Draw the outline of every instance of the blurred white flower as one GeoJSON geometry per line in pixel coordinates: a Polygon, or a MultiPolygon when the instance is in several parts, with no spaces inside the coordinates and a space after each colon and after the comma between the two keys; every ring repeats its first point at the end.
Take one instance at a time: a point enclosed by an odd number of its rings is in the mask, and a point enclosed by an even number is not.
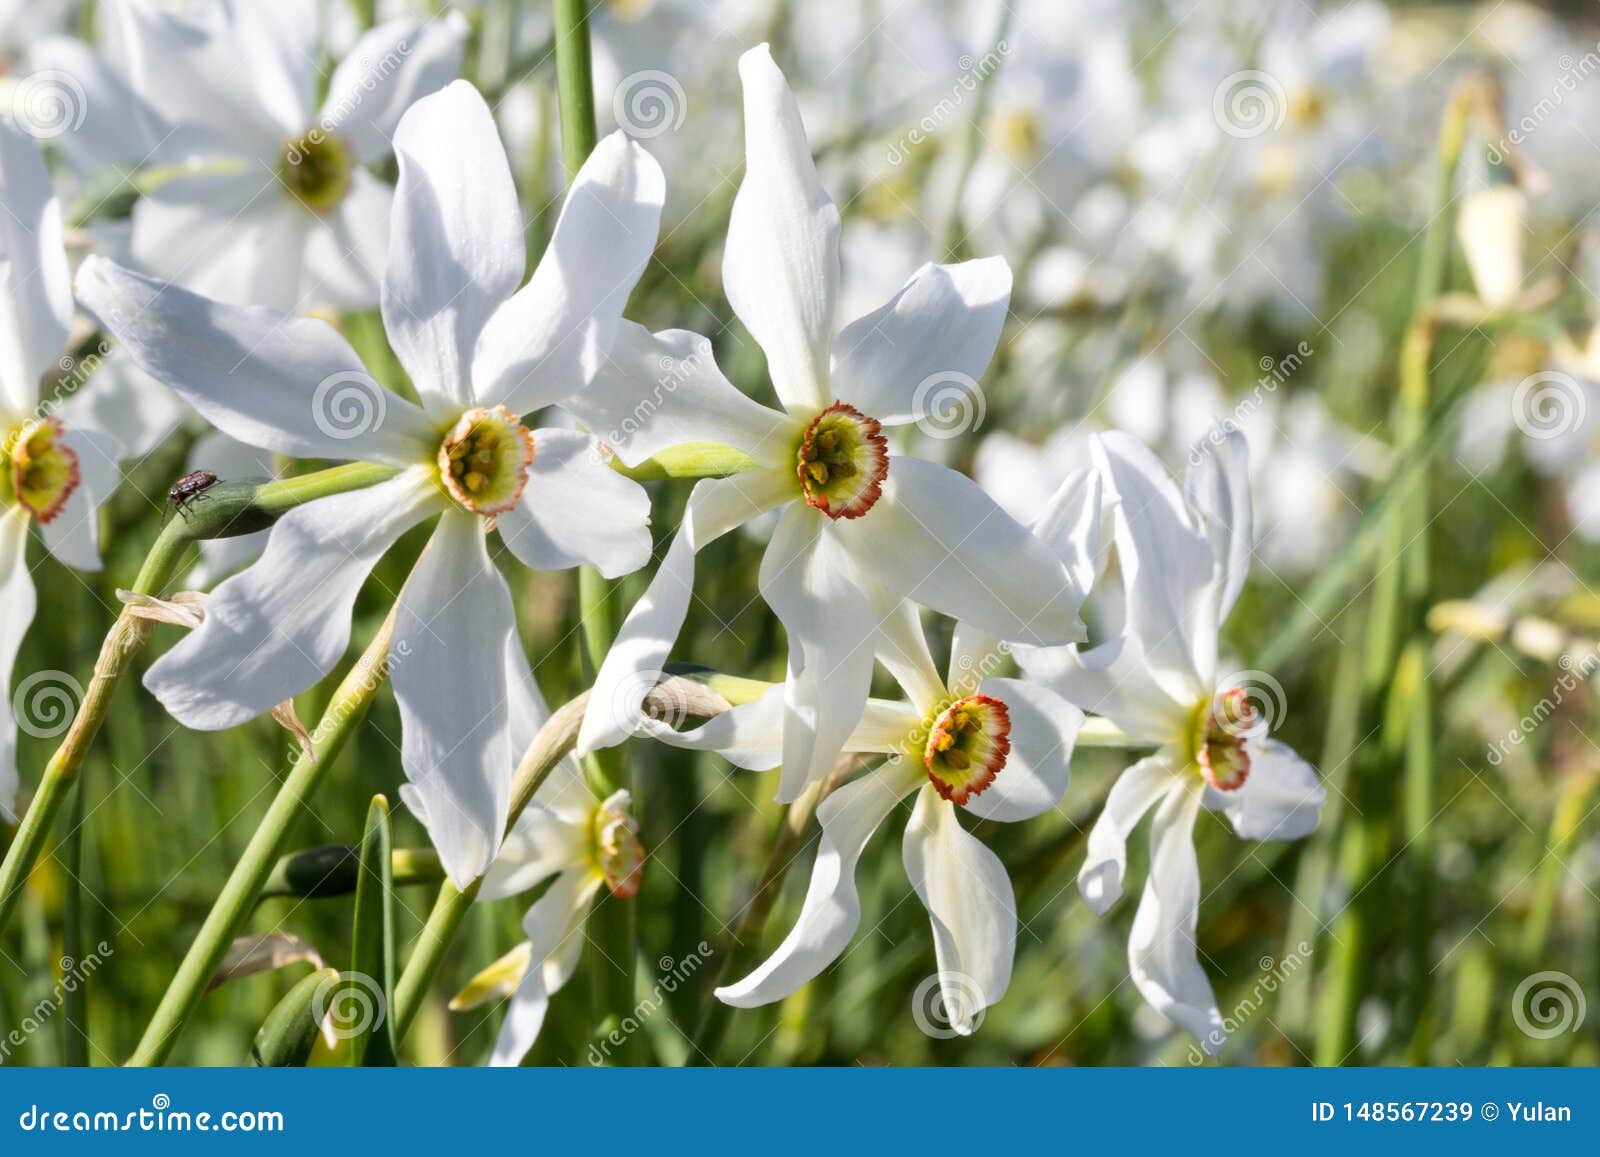
{"type": "Polygon", "coordinates": [[[121,449],[117,441],[101,431],[70,425],[57,416],[57,398],[42,396],[43,379],[72,363],[64,357],[73,311],[67,256],[62,241],[62,215],[37,143],[8,118],[0,117],[0,662],[0,815],[11,817],[18,785],[15,757],[16,725],[10,687],[17,655],[36,608],[36,591],[26,555],[30,526],[37,524],[46,547],[63,563],[85,571],[100,568],[97,510],[118,484],[121,449]]]}
{"type": "Polygon", "coordinates": [[[316,0],[277,0],[270,4],[230,0],[173,11],[150,0],[105,0],[101,17],[107,30],[103,54],[65,37],[42,42],[31,53],[32,64],[73,77],[85,95],[83,124],[59,139],[69,159],[86,179],[109,165],[189,170],[138,199],[133,212],[131,243],[136,263],[157,275],[217,300],[300,312],[320,304],[362,310],[378,302],[393,189],[366,169],[389,156],[395,128],[409,104],[455,78],[464,50],[466,23],[457,13],[435,20],[395,20],[366,32],[334,70],[321,106],[316,103],[322,41],[316,0]]]}
{"type": "Polygon", "coordinates": [[[79,272],[79,295],[144,369],[169,384],[205,417],[242,442],[297,457],[373,461],[399,469],[390,481],[295,508],[274,524],[261,560],[214,590],[205,623],[152,666],[144,682],[182,723],[209,731],[239,724],[315,683],[347,648],[351,607],[371,568],[403,532],[433,515],[441,516],[428,546],[400,595],[392,679],[404,723],[402,762],[431,819],[430,831],[452,880],[465,884],[485,870],[501,840],[515,755],[506,724],[507,700],[530,676],[517,640],[510,591],[487,553],[486,534],[494,526],[511,552],[533,569],[555,570],[589,563],[611,578],[641,567],[650,557],[649,502],[643,488],[609,468],[588,436],[561,428],[527,429],[520,416],[564,400],[592,378],[615,335],[624,303],[654,247],[664,193],[661,172],[646,151],[616,133],[601,142],[575,179],[544,257],[525,286],[523,224],[509,168],[489,108],[471,85],[458,81],[411,107],[394,135],[401,170],[382,308],[387,337],[423,400],[420,407],[380,387],[336,330],[319,320],[221,304],[91,257],[79,272]]]}
{"type": "MultiPolygon", "coordinates": [[[[452,1010],[468,1010],[498,998],[511,998],[488,1064],[495,1066],[519,1065],[540,1034],[550,998],[571,978],[581,958],[585,937],[583,925],[603,887],[620,900],[634,897],[639,890],[645,858],[627,791],[619,791],[600,801],[588,787],[576,762],[569,757],[557,765],[508,835],[478,892],[480,903],[518,896],[555,877],[523,917],[526,940],[472,978],[450,1003],[452,1010]]],[[[424,805],[409,784],[400,789],[409,806],[427,823],[424,805]]],[[[536,712],[523,722],[537,724],[548,716],[541,699],[536,712]]]]}
{"type": "Polygon", "coordinates": [[[1018,661],[1027,675],[1085,709],[1105,716],[1132,737],[1159,748],[1120,775],[1089,838],[1088,856],[1079,877],[1080,891],[1097,914],[1105,911],[1122,895],[1126,840],[1145,813],[1155,808],[1151,831],[1151,867],[1128,943],[1131,976],[1146,1000],[1167,1019],[1193,1033],[1208,1052],[1215,1053],[1225,1040],[1224,1025],[1194,944],[1201,885],[1191,835],[1201,806],[1225,812],[1238,834],[1247,839],[1289,839],[1304,836],[1316,826],[1325,794],[1313,769],[1285,745],[1266,736],[1282,710],[1281,689],[1261,672],[1229,675],[1218,668],[1218,631],[1244,585],[1250,561],[1250,507],[1246,444],[1237,431],[1216,439],[1190,471],[1184,493],[1145,447],[1123,433],[1102,434],[1095,443],[1096,462],[1117,502],[1113,532],[1127,600],[1123,635],[1088,650],[1017,648],[1018,661]]]}

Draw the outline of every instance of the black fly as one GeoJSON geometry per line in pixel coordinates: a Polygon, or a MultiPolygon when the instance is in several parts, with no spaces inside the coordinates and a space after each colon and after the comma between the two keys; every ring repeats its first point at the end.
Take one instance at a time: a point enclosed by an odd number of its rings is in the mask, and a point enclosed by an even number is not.
{"type": "Polygon", "coordinates": [[[204,497],[204,493],[219,481],[219,476],[211,471],[203,470],[196,470],[178,479],[169,489],[167,497],[170,504],[187,520],[189,510],[195,502],[204,497]]]}

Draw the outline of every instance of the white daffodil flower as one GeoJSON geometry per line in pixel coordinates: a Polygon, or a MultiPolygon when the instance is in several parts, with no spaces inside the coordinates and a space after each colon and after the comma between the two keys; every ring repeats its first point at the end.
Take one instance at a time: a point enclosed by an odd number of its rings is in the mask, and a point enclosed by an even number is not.
{"type": "Polygon", "coordinates": [[[1055,644],[1080,638],[1079,593],[1062,563],[965,476],[922,459],[890,455],[883,427],[918,421],[949,384],[972,389],[989,362],[1005,317],[1012,277],[1002,258],[922,268],[885,305],[835,332],[839,214],[819,182],[793,95],[765,45],[741,57],[746,119],[747,172],[733,207],[722,273],[729,301],[764,351],[782,410],[759,405],[735,389],[717,370],[707,340],[685,331],[650,332],[624,324],[605,370],[574,405],[579,416],[630,465],[672,444],[704,440],[732,446],[754,458],[758,469],[697,484],[673,545],[602,667],[579,741],[580,753],[621,741],[638,726],[640,704],[669,652],[688,608],[696,552],[717,537],[770,510],[783,508],[760,568],[760,589],[784,625],[789,641],[786,752],[779,799],[793,799],[805,783],[828,771],[867,701],[878,626],[902,596],[1010,640],[1055,644]]]}
{"type": "Polygon", "coordinates": [[[324,677],[347,648],[352,605],[371,568],[403,532],[432,515],[442,517],[400,597],[391,677],[404,723],[402,761],[432,820],[431,833],[450,877],[461,885],[483,873],[501,840],[516,754],[506,726],[507,698],[529,675],[517,642],[510,592],[487,552],[486,533],[494,525],[511,552],[535,570],[590,564],[612,577],[636,570],[650,558],[649,503],[643,488],[608,467],[588,436],[569,429],[527,428],[519,416],[561,401],[588,382],[612,341],[624,302],[653,251],[664,194],[662,174],[647,152],[617,133],[603,140],[574,180],[545,256],[524,287],[524,232],[512,176],[488,106],[468,83],[457,82],[411,106],[395,134],[400,174],[382,308],[388,339],[422,398],[421,407],[379,387],[341,336],[324,321],[220,304],[92,258],[79,270],[79,296],[145,368],[221,429],[245,443],[296,457],[363,460],[400,467],[397,476],[367,489],[308,502],[279,519],[258,562],[215,588],[205,622],[150,668],[144,683],[182,723],[204,730],[227,728],[260,714],[324,677]]]}
{"type": "MultiPolygon", "coordinates": [[[[822,838],[807,894],[796,926],[769,959],[744,979],[716,990],[717,997],[736,1007],[754,1007],[785,998],[822,972],[846,950],[862,915],[853,874],[868,841],[904,798],[918,796],[904,834],[903,855],[908,878],[931,917],[944,1014],[955,1031],[969,1035],[983,1009],[1001,998],[1009,982],[1015,945],[1016,909],[1010,881],[998,858],[959,823],[957,806],[982,819],[1014,822],[1040,814],[1059,802],[1068,785],[1070,759],[1083,713],[1043,685],[988,675],[1003,663],[1005,649],[966,623],[957,627],[946,678],[938,676],[913,606],[904,602],[882,625],[883,659],[907,694],[904,701],[871,699],[843,751],[889,755],[882,766],[831,793],[817,808],[822,838]]],[[[736,764],[756,770],[777,766],[784,756],[785,704],[781,686],[691,732],[661,736],[681,746],[720,751],[736,764]]]]}
{"type": "Polygon", "coordinates": [[[332,72],[325,98],[317,105],[323,38],[317,0],[222,0],[182,15],[147,0],[109,0],[101,17],[108,31],[104,54],[69,38],[46,41],[30,54],[34,67],[72,78],[83,114],[61,138],[65,153],[86,179],[110,164],[195,170],[142,196],[134,208],[130,245],[140,267],[217,300],[295,310],[316,305],[365,310],[378,302],[394,190],[366,168],[389,157],[396,126],[409,105],[457,77],[468,27],[457,12],[435,20],[402,19],[381,24],[364,35],[332,72]]]}
{"type": "Polygon", "coordinates": [[[103,432],[68,425],[55,415],[54,399],[41,397],[41,383],[66,348],[73,309],[68,262],[63,242],[61,210],[36,141],[0,116],[0,662],[0,815],[11,817],[18,785],[15,757],[16,727],[10,684],[17,655],[36,608],[36,592],[26,556],[30,525],[37,524],[47,548],[63,563],[85,571],[99,569],[97,509],[117,486],[120,446],[103,432]]]}
{"type": "Polygon", "coordinates": [[[1250,557],[1251,515],[1246,443],[1236,430],[1201,443],[1183,493],[1152,453],[1128,434],[1107,433],[1095,439],[1096,462],[1116,500],[1114,539],[1125,588],[1125,636],[1081,652],[1071,649],[1018,650],[1018,662],[1029,676],[1158,750],[1121,773],[1089,838],[1087,859],[1079,877],[1080,891],[1095,913],[1103,913],[1122,895],[1126,840],[1145,812],[1155,809],[1151,832],[1151,866],[1128,945],[1131,975],[1145,999],[1168,1020],[1188,1030],[1214,1055],[1227,1038],[1210,984],[1198,961],[1195,938],[1201,890],[1192,834],[1201,807],[1222,811],[1246,839],[1294,839],[1308,834],[1317,824],[1325,794],[1314,770],[1287,746],[1267,737],[1269,721],[1253,699],[1263,694],[1259,672],[1236,677],[1218,669],[1218,632],[1245,583],[1250,557]]]}
{"type": "MultiPolygon", "coordinates": [[[[968,623],[957,622],[946,677],[938,674],[914,606],[904,600],[880,623],[878,658],[905,691],[905,700],[870,699],[843,751],[889,756],[879,768],[831,793],[816,809],[822,835],[808,893],[795,928],[770,958],[745,979],[717,990],[720,999],[742,1008],[781,1000],[815,977],[844,952],[859,925],[860,909],[854,881],[855,867],[873,833],[908,795],[918,794],[902,845],[907,873],[932,922],[944,1016],[958,1033],[969,1034],[983,1009],[1001,998],[1009,982],[1015,943],[1015,900],[1000,860],[959,823],[957,806],[982,819],[1009,822],[1032,818],[1056,806],[1067,790],[1072,751],[1084,717],[1078,708],[1040,683],[996,676],[1010,647],[968,623]]],[[[777,766],[786,758],[786,688],[777,685],[756,701],[731,709],[692,731],[678,733],[661,721],[647,720],[647,733],[678,746],[719,752],[738,766],[760,771],[777,766]]],[[[1101,510],[1098,476],[1086,470],[1065,483],[1042,512],[1034,534],[1056,546],[1084,589],[1091,582],[1100,552],[1101,510]]]]}
{"type": "Polygon", "coordinates": [[[602,887],[621,899],[634,897],[639,890],[645,857],[627,790],[619,790],[602,802],[589,790],[576,763],[570,758],[561,762],[515,825],[480,887],[479,900],[490,901],[519,895],[554,877],[542,895],[527,911],[522,925],[528,938],[472,979],[450,1006],[462,1011],[510,995],[510,1003],[489,1062],[493,1066],[519,1065],[540,1034],[550,998],[571,978],[580,960],[584,942],[583,925],[602,887]]]}

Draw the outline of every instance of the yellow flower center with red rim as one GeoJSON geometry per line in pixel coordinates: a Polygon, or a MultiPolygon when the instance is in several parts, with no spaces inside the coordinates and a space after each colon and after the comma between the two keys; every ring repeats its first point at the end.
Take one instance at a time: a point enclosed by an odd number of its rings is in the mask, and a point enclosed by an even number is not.
{"type": "Polygon", "coordinates": [[[464,412],[443,438],[436,456],[440,482],[452,500],[469,512],[489,517],[513,509],[523,492],[536,450],[532,434],[503,404],[491,408],[475,408],[464,412]]]}
{"type": "Polygon", "coordinates": [[[645,853],[639,838],[637,822],[631,815],[631,795],[625,790],[619,790],[597,807],[593,819],[595,860],[612,894],[620,898],[631,898],[639,892],[645,853]]]}
{"type": "Polygon", "coordinates": [[[14,427],[0,451],[0,485],[5,499],[20,506],[41,524],[49,523],[58,515],[81,481],[77,454],[64,443],[64,428],[56,419],[33,419],[14,427]]]}
{"type": "Polygon", "coordinates": [[[1261,718],[1242,687],[1222,691],[1197,707],[1193,737],[1194,762],[1209,784],[1221,791],[1237,791],[1247,780],[1251,767],[1250,741],[1261,734],[1261,718]]]}
{"type": "Polygon", "coordinates": [[[1010,718],[1005,702],[993,697],[979,694],[959,699],[932,717],[922,759],[929,779],[942,798],[962,805],[988,788],[1005,765],[1010,751],[1010,718]]]}
{"type": "Polygon", "coordinates": [[[854,519],[866,514],[879,498],[889,469],[888,447],[879,422],[844,402],[835,402],[817,415],[806,429],[797,452],[797,474],[806,503],[832,518],[854,519]]]}
{"type": "Polygon", "coordinates": [[[304,136],[286,141],[279,155],[278,176],[292,195],[315,213],[326,214],[338,206],[349,190],[353,169],[353,161],[347,148],[332,135],[320,129],[314,129],[304,136]]]}

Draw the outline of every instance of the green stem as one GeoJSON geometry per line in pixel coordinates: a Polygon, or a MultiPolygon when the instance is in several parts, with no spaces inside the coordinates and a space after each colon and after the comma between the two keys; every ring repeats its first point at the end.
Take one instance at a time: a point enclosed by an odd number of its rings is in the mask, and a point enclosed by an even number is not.
{"type": "Polygon", "coordinates": [[[205,992],[229,946],[247,920],[271,874],[294,821],[300,817],[329,768],[388,676],[387,654],[397,612],[393,608],[371,642],[337,689],[315,730],[320,738],[314,753],[302,751],[245,848],[157,1008],[129,1064],[135,1067],[164,1064],[183,1028],[205,992]]]}
{"type": "MultiPolygon", "coordinates": [[[[196,541],[248,533],[265,528],[290,508],[315,499],[371,485],[395,474],[394,468],[357,463],[264,484],[221,483],[206,491],[204,499],[169,519],[151,548],[131,588],[134,594],[161,595],[196,541]]],[[[0,865],[0,933],[6,928],[60,809],[65,802],[87,752],[105,720],[111,700],[136,651],[151,631],[151,623],[124,610],[105,637],[91,680],[71,726],[43,772],[39,786],[0,865]]]]}
{"type": "MultiPolygon", "coordinates": [[[[63,973],[77,967],[84,958],[82,920],[83,827],[85,820],[85,783],[80,779],[76,786],[69,830],[63,846],[68,876],[63,906],[62,959],[63,973]]],[[[68,1066],[83,1067],[89,1066],[87,998],[88,974],[83,974],[74,985],[63,985],[64,1025],[64,1056],[68,1066]]]]}
{"type": "Polygon", "coordinates": [[[573,179],[598,142],[588,21],[587,0],[554,0],[554,28],[560,122],[562,134],[563,158],[568,181],[573,179]]]}

